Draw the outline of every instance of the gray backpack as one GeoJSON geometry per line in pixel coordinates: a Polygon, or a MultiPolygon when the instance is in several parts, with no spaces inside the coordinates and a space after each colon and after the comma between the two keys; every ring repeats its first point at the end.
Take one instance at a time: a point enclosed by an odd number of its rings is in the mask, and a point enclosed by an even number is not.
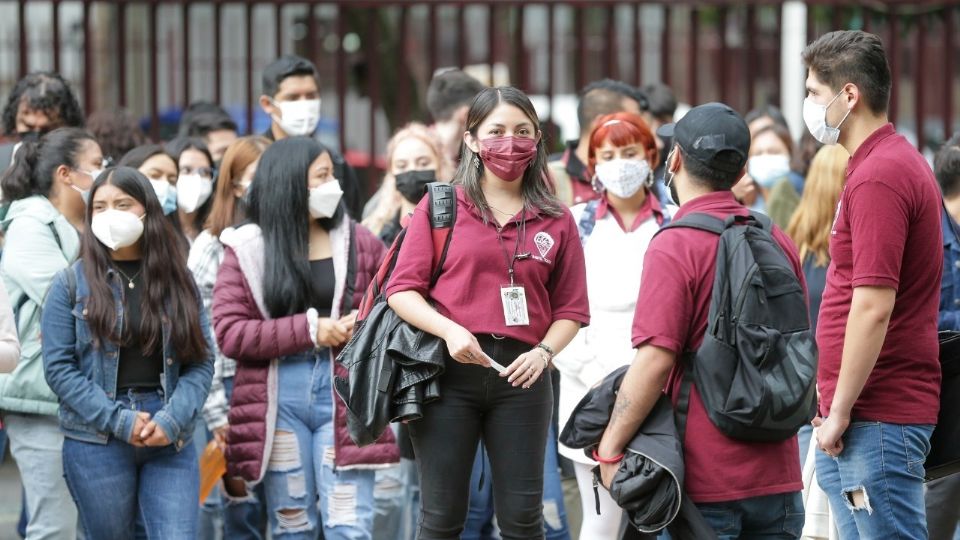
{"type": "Polygon", "coordinates": [[[798,429],[813,419],[816,403],[817,349],[809,323],[806,297],[794,269],[780,246],[772,236],[772,221],[766,216],[756,213],[745,216],[730,216],[725,220],[695,212],[673,222],[657,232],[679,227],[695,228],[719,235],[716,268],[706,331],[700,349],[682,354],[685,369],[677,404],[676,417],[681,439],[685,430],[691,382],[696,385],[710,420],[727,436],[744,441],[780,441],[796,435],[798,429]]]}

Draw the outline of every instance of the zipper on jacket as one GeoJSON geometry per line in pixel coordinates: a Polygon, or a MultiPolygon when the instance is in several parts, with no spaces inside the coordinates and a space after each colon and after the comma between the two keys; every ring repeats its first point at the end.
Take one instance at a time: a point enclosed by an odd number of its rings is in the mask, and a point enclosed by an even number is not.
{"type": "Polygon", "coordinates": [[[599,471],[593,475],[593,488],[595,499],[596,511],[597,515],[601,515],[600,500],[598,487],[599,483],[597,476],[599,473],[599,471]]]}

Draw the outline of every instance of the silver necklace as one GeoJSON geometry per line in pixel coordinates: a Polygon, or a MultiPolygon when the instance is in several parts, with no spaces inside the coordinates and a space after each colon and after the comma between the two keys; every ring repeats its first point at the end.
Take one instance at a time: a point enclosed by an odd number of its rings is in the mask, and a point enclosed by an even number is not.
{"type": "Polygon", "coordinates": [[[518,212],[514,213],[508,213],[501,210],[493,206],[487,202],[486,205],[491,209],[507,217],[512,217],[516,215],[518,213],[522,212],[525,206],[521,206],[521,208],[518,212]]]}
{"type": "Polygon", "coordinates": [[[128,282],[128,289],[134,289],[135,285],[134,280],[139,276],[143,269],[142,264],[140,268],[132,277],[126,275],[119,267],[115,266],[114,269],[124,277],[128,282]]]}

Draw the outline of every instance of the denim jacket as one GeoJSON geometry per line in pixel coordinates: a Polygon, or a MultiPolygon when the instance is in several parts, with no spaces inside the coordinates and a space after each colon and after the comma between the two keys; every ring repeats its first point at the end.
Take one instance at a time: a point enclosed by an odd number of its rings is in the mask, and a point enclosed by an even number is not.
{"type": "MultiPolygon", "coordinates": [[[[59,418],[61,429],[67,437],[88,442],[106,444],[111,436],[125,442],[130,440],[137,411],[124,408],[117,400],[117,386],[119,346],[106,341],[95,347],[87,320],[86,300],[90,294],[81,260],[57,275],[48,293],[41,320],[43,358],[45,377],[50,387],[60,398],[59,418]],[[74,272],[76,277],[76,295],[71,299],[66,272],[74,272]]],[[[213,347],[208,347],[208,357],[201,362],[182,364],[177,360],[175,350],[170,343],[170,325],[166,320],[163,325],[163,345],[164,373],[161,381],[165,404],[152,418],[179,451],[188,443],[210,387],[213,370],[213,347]]],[[[117,332],[121,328],[124,309],[121,294],[121,281],[112,269],[107,272],[117,309],[117,332]]],[[[197,294],[201,329],[209,344],[211,340],[208,317],[197,294]]]]}
{"type": "Polygon", "coordinates": [[[960,240],[955,232],[960,228],[946,212],[942,210],[942,230],[944,249],[944,266],[942,275],[938,322],[938,330],[960,330],[960,240]]]}

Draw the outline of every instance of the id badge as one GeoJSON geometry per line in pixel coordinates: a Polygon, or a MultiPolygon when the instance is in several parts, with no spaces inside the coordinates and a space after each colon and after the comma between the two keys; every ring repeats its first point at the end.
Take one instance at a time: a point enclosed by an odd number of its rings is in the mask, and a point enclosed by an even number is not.
{"type": "Polygon", "coordinates": [[[529,318],[524,288],[521,286],[502,285],[501,288],[501,296],[506,326],[524,326],[529,325],[529,318]]]}

